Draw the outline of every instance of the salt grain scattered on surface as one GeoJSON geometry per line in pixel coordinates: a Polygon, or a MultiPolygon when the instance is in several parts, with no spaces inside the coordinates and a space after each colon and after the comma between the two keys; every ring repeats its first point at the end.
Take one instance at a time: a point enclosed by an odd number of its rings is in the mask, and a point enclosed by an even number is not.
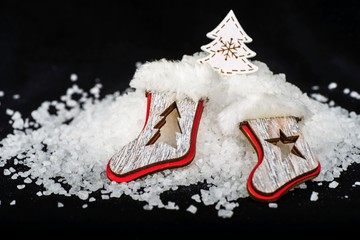
{"type": "MultiPolygon", "coordinates": [[[[249,196],[246,187],[247,177],[258,159],[251,145],[238,129],[239,120],[248,116],[275,114],[288,112],[301,114],[304,118],[300,123],[305,137],[321,164],[321,173],[312,181],[331,182],[352,164],[360,162],[360,116],[338,106],[330,107],[327,103],[329,99],[320,94],[308,96],[295,86],[287,82],[284,74],[273,74],[264,63],[256,62],[260,71],[250,75],[241,75],[218,79],[217,75],[211,80],[214,88],[206,91],[210,100],[204,108],[197,137],[197,154],[192,163],[184,167],[155,173],[128,183],[117,184],[108,180],[105,171],[108,160],[117,150],[135,138],[142,129],[145,117],[146,101],[143,89],[130,88],[123,93],[117,92],[99,98],[102,86],[99,82],[88,92],[73,84],[59,100],[46,101],[28,117],[8,108],[5,113],[12,117],[13,132],[0,141],[0,166],[4,167],[3,173],[25,179],[30,179],[45,190],[36,193],[37,196],[54,194],[66,196],[76,196],[81,199],[90,201],[96,192],[102,191],[101,199],[118,198],[127,195],[135,201],[143,201],[145,210],[150,210],[155,207],[175,210],[180,208],[176,202],[163,202],[161,195],[165,192],[178,191],[178,187],[190,187],[199,183],[208,183],[187,197],[198,203],[214,207],[218,212],[218,216],[226,218],[232,217],[234,209],[239,206],[238,200],[249,196]],[[12,167],[13,159],[17,159],[17,169],[24,165],[26,169],[21,173],[12,167]],[[56,114],[50,114],[49,108],[56,108],[56,114]],[[74,93],[81,97],[74,100],[74,93]],[[267,107],[261,107],[265,102],[267,107]]],[[[183,64],[189,70],[193,60],[189,57],[183,64]]],[[[316,201],[319,195],[313,191],[310,200],[316,201]]],[[[199,89],[194,88],[189,94],[196,97],[199,89]]],[[[196,65],[197,69],[206,67],[196,65]]],[[[147,65],[142,63],[141,68],[147,65]]]]}
{"type": "Polygon", "coordinates": [[[191,197],[194,201],[195,201],[199,203],[201,202],[200,195],[198,194],[196,194],[191,197]]]}
{"type": "Polygon", "coordinates": [[[18,100],[16,99],[20,99],[20,95],[18,94],[14,94],[13,97],[13,99],[18,100]]]}
{"type": "Polygon", "coordinates": [[[351,97],[356,99],[359,100],[360,100],[360,94],[359,93],[355,91],[351,91],[350,95],[351,97]]]}
{"type": "Polygon", "coordinates": [[[179,208],[176,204],[175,202],[169,201],[167,205],[164,205],[165,210],[166,209],[173,210],[179,210],[179,208]]]}
{"type": "Polygon", "coordinates": [[[276,203],[272,203],[274,202],[268,204],[269,208],[278,208],[278,204],[276,203]]]}
{"type": "Polygon", "coordinates": [[[338,182],[334,181],[333,181],[329,184],[329,188],[335,188],[340,184],[338,182]]]}
{"type": "Polygon", "coordinates": [[[16,205],[16,200],[12,200],[10,203],[11,206],[16,205]]]}
{"type": "Polygon", "coordinates": [[[142,62],[136,62],[135,65],[136,68],[139,68],[142,64],[142,62]]]}
{"type": "Polygon", "coordinates": [[[32,181],[28,176],[25,180],[24,178],[24,183],[27,183],[28,184],[32,182],[32,181]]]}
{"type": "Polygon", "coordinates": [[[186,210],[191,213],[194,214],[197,212],[197,207],[193,206],[195,205],[190,205],[186,210]]]}
{"type": "Polygon", "coordinates": [[[343,91],[344,94],[349,94],[350,93],[350,89],[349,88],[345,88],[343,91]]]}
{"type": "Polygon", "coordinates": [[[10,109],[6,109],[6,114],[10,116],[14,114],[14,111],[10,109]]]}
{"type": "Polygon", "coordinates": [[[16,173],[12,175],[11,178],[11,179],[15,180],[18,179],[19,175],[16,173]]]}
{"type": "Polygon", "coordinates": [[[88,207],[88,204],[83,204],[82,207],[84,209],[88,207]]]}
{"type": "Polygon", "coordinates": [[[231,218],[233,214],[233,211],[229,210],[221,209],[218,211],[218,216],[224,218],[231,218]]]}
{"type": "Polygon", "coordinates": [[[5,94],[4,91],[0,91],[0,97],[4,97],[5,94]]]}
{"type": "Polygon", "coordinates": [[[79,191],[77,194],[77,195],[81,200],[85,200],[88,199],[89,195],[89,192],[87,191],[79,191]]]}
{"type": "Polygon", "coordinates": [[[77,81],[78,79],[78,75],[74,73],[73,72],[70,76],[70,80],[73,82],[77,81]]]}
{"type": "Polygon", "coordinates": [[[324,103],[328,101],[329,99],[321,94],[317,93],[312,93],[310,96],[317,101],[322,102],[324,103]]]}
{"type": "Polygon", "coordinates": [[[110,197],[109,195],[101,195],[101,197],[103,200],[107,200],[111,198],[110,197]]]}
{"type": "Polygon", "coordinates": [[[318,199],[318,192],[313,191],[310,197],[310,201],[317,201],[318,199]]]}
{"type": "Polygon", "coordinates": [[[11,175],[11,173],[9,169],[4,169],[3,174],[6,176],[11,175]]]}
{"type": "Polygon", "coordinates": [[[19,185],[17,185],[17,188],[20,190],[25,188],[25,185],[23,184],[19,185]]]}
{"type": "Polygon", "coordinates": [[[328,85],[328,89],[332,90],[333,89],[337,88],[337,83],[333,82],[328,85]]]}
{"type": "Polygon", "coordinates": [[[315,91],[320,89],[321,88],[317,85],[315,85],[310,88],[315,91]]]}
{"type": "Polygon", "coordinates": [[[64,207],[64,204],[60,202],[58,202],[57,205],[58,208],[60,208],[64,207]]]}
{"type": "Polygon", "coordinates": [[[93,197],[91,197],[90,199],[89,197],[89,202],[95,202],[97,200],[93,197]]]}
{"type": "Polygon", "coordinates": [[[147,204],[143,206],[143,209],[146,210],[152,210],[153,208],[153,206],[147,204]]]}

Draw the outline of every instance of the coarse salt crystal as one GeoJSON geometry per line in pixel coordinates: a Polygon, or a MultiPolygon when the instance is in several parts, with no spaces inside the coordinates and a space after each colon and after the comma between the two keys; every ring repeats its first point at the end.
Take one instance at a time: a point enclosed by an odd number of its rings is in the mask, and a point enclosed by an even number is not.
{"type": "Polygon", "coordinates": [[[89,192],[85,191],[79,191],[77,195],[78,195],[78,196],[81,200],[85,200],[88,199],[89,195],[89,192]]]}
{"type": "Polygon", "coordinates": [[[6,114],[10,116],[14,114],[14,111],[10,109],[6,109],[6,114]]]}
{"type": "Polygon", "coordinates": [[[70,80],[74,82],[78,80],[78,78],[77,74],[73,73],[70,75],[70,80]]]}
{"type": "Polygon", "coordinates": [[[333,89],[337,88],[337,83],[333,82],[329,84],[328,87],[330,90],[333,89]]]}
{"type": "Polygon", "coordinates": [[[12,200],[10,203],[10,205],[13,205],[11,206],[16,205],[16,200],[12,200]]]}
{"type": "Polygon", "coordinates": [[[6,177],[7,176],[11,174],[11,171],[8,169],[4,169],[3,173],[6,177]]]}
{"type": "Polygon", "coordinates": [[[97,200],[93,197],[91,197],[90,199],[89,197],[89,202],[95,202],[97,200]]]}
{"type": "Polygon", "coordinates": [[[231,218],[233,214],[233,211],[231,210],[220,209],[218,212],[218,216],[224,218],[231,218]]]}
{"type": "Polygon", "coordinates": [[[25,180],[24,178],[24,183],[27,183],[28,184],[32,182],[32,181],[28,176],[25,180]]]}
{"type": "Polygon", "coordinates": [[[25,188],[25,185],[23,184],[21,185],[17,185],[17,188],[20,190],[25,188]]]}
{"type": "Polygon", "coordinates": [[[317,101],[325,103],[326,102],[329,100],[328,98],[318,93],[314,93],[310,95],[311,97],[317,101]]]}
{"type": "Polygon", "coordinates": [[[310,198],[310,201],[317,201],[318,199],[318,192],[313,191],[310,198]]]}
{"type": "Polygon", "coordinates": [[[173,202],[169,201],[167,205],[163,206],[165,207],[165,209],[173,210],[177,210],[180,208],[173,202]]]}
{"type": "Polygon", "coordinates": [[[194,214],[197,212],[197,207],[193,206],[195,205],[190,205],[186,210],[191,213],[194,214]]]}
{"type": "Polygon", "coordinates": [[[360,94],[359,93],[355,91],[351,91],[350,95],[351,97],[359,100],[360,98],[360,94]]]}
{"type": "Polygon", "coordinates": [[[11,179],[15,180],[18,179],[19,175],[16,173],[14,173],[11,177],[11,179]]]}
{"type": "Polygon", "coordinates": [[[315,85],[310,88],[313,90],[319,90],[321,88],[317,85],[315,85]]]}
{"type": "Polygon", "coordinates": [[[200,195],[198,194],[196,194],[191,197],[191,198],[197,202],[200,203],[201,202],[200,195]]]}
{"type": "Polygon", "coordinates": [[[142,62],[138,61],[135,63],[135,67],[138,68],[142,65],[142,62]]]}
{"type": "Polygon", "coordinates": [[[108,200],[110,198],[109,195],[103,195],[105,194],[101,195],[101,198],[104,200],[108,200]]]}
{"type": "Polygon", "coordinates": [[[278,204],[276,203],[275,203],[272,202],[268,204],[269,208],[278,208],[278,204]]]}
{"type": "Polygon", "coordinates": [[[57,205],[58,208],[60,208],[64,207],[64,204],[60,202],[58,202],[57,205]]]}
{"type": "Polygon", "coordinates": [[[148,204],[147,204],[143,206],[143,209],[146,210],[152,210],[153,208],[153,206],[148,204]]]}
{"type": "Polygon", "coordinates": [[[329,188],[335,188],[340,184],[338,182],[334,181],[333,181],[329,184],[329,188]]]}

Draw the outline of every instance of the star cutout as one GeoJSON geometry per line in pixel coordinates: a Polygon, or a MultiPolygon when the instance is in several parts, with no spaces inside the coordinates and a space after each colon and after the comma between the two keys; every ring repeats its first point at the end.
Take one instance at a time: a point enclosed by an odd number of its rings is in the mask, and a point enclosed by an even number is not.
{"type": "Polygon", "coordinates": [[[286,158],[289,154],[293,154],[301,158],[305,159],[304,155],[303,155],[295,145],[296,142],[299,137],[300,136],[286,136],[284,132],[280,129],[279,132],[280,130],[279,138],[267,139],[264,140],[280,148],[281,152],[281,156],[284,158],[286,158]]]}

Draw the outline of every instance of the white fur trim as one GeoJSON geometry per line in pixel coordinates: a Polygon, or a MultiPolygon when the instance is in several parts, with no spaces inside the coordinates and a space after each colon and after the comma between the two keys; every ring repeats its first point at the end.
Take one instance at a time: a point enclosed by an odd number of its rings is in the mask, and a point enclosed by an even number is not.
{"type": "Polygon", "coordinates": [[[237,135],[240,122],[250,119],[283,116],[295,116],[301,118],[309,118],[312,114],[309,110],[312,103],[307,95],[301,92],[299,88],[294,85],[287,82],[284,74],[273,74],[265,64],[256,60],[255,62],[259,69],[256,73],[245,75],[222,76],[211,68],[208,64],[200,64],[195,61],[203,56],[196,54],[193,56],[184,56],[181,61],[169,61],[164,59],[152,62],[148,62],[139,67],[135,74],[130,86],[142,91],[169,91],[177,93],[177,98],[189,97],[196,101],[202,98],[206,98],[209,100],[206,105],[205,110],[215,115],[220,129],[224,135],[237,135]]]}
{"type": "Polygon", "coordinates": [[[134,88],[146,91],[168,91],[177,93],[177,98],[189,97],[196,101],[202,98],[207,98],[210,90],[219,83],[220,76],[215,72],[212,69],[208,64],[201,64],[196,62],[200,55],[195,56],[184,56],[181,61],[171,61],[164,59],[158,61],[148,62],[140,66],[135,73],[133,80],[130,82],[130,86],[134,88]]]}

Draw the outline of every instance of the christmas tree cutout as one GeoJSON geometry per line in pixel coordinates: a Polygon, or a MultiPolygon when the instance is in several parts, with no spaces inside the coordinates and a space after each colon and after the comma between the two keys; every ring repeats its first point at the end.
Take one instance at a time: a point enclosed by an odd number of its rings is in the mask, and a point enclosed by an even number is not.
{"type": "Polygon", "coordinates": [[[252,42],[252,40],[245,32],[238,21],[232,10],[230,11],[221,23],[212,31],[205,35],[209,38],[214,40],[210,43],[201,47],[202,50],[210,54],[206,57],[198,60],[199,63],[209,63],[214,69],[222,74],[227,75],[240,74],[253,73],[259,69],[247,59],[253,57],[257,54],[250,49],[244,44],[252,42]]]}
{"type": "Polygon", "coordinates": [[[161,120],[153,127],[158,130],[155,133],[151,138],[146,145],[150,145],[156,143],[162,142],[167,144],[176,149],[177,149],[176,133],[182,133],[179,124],[178,120],[180,117],[180,115],[175,101],[174,103],[169,106],[160,116],[162,117],[161,120]]]}

